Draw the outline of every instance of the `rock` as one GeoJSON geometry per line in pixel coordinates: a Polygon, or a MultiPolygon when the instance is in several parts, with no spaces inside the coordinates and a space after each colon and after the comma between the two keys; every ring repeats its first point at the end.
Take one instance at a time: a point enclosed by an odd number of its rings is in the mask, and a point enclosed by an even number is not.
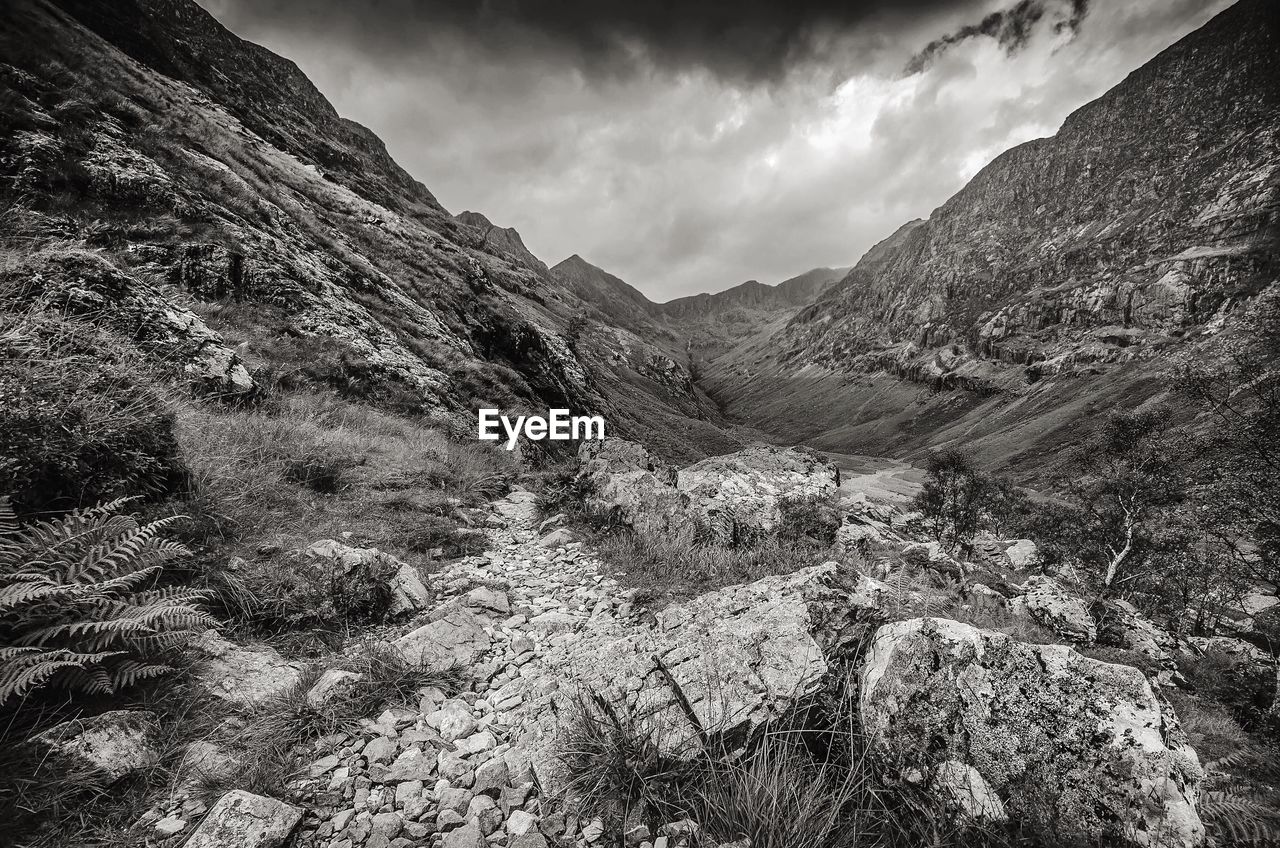
{"type": "Polygon", "coordinates": [[[442,750],[437,756],[438,769],[441,777],[455,783],[462,783],[462,785],[471,785],[471,781],[464,779],[472,774],[473,766],[469,761],[454,752],[442,750]]]}
{"type": "Polygon", "coordinates": [[[491,647],[492,641],[484,629],[484,622],[469,610],[462,608],[452,608],[440,619],[429,623],[397,639],[393,644],[409,663],[424,664],[441,669],[456,666],[471,666],[491,647]]]}
{"type": "MultiPolygon", "coordinates": [[[[942,770],[946,786],[976,786],[983,797],[996,793],[1010,817],[1037,830],[1048,842],[1123,845],[1197,846],[1205,835],[1195,807],[1202,775],[1196,755],[1171,712],[1160,703],[1141,671],[1085,658],[1066,646],[1021,644],[1007,636],[945,619],[912,619],[882,626],[876,633],[862,669],[859,707],[864,728],[873,745],[901,761],[906,769],[942,770]]],[[[966,807],[969,814],[995,811],[986,804],[966,807]]]]}
{"type": "Polygon", "coordinates": [[[458,788],[447,788],[440,793],[439,806],[440,810],[452,810],[461,816],[465,815],[474,793],[467,790],[458,788]]]}
{"type": "Polygon", "coordinates": [[[152,829],[156,833],[162,838],[167,838],[176,835],[186,828],[188,822],[174,815],[170,815],[156,822],[152,829]]]}
{"type": "Polygon", "coordinates": [[[416,568],[376,548],[356,548],[331,539],[325,539],[314,543],[307,548],[306,554],[314,559],[329,561],[345,575],[350,577],[357,570],[363,573],[363,580],[379,583],[385,582],[392,594],[388,614],[394,616],[406,614],[427,608],[431,601],[431,594],[423,582],[416,568]]]}
{"type": "Polygon", "coordinates": [[[554,548],[562,546],[574,541],[574,537],[571,531],[564,528],[560,528],[552,531],[541,537],[537,542],[538,545],[545,548],[554,548]]]}
{"type": "Polygon", "coordinates": [[[226,751],[222,746],[206,741],[200,740],[188,744],[185,750],[177,771],[181,781],[188,784],[219,781],[233,774],[240,764],[239,758],[226,751]]]}
{"type": "Polygon", "coordinates": [[[1008,817],[1001,799],[991,788],[978,770],[970,765],[953,760],[948,760],[939,764],[934,770],[930,784],[931,789],[957,816],[963,825],[983,825],[1007,821],[1008,817]]]}
{"type": "Polygon", "coordinates": [[[1096,602],[1091,611],[1097,626],[1097,640],[1099,644],[1138,652],[1148,657],[1171,675],[1177,671],[1177,662],[1173,652],[1177,650],[1177,639],[1140,614],[1131,603],[1121,600],[1110,600],[1096,602]]]}
{"type": "Polygon", "coordinates": [[[330,668],[325,671],[305,695],[306,704],[317,711],[335,702],[349,698],[365,677],[362,673],[334,668],[330,668]]]}
{"type": "Polygon", "coordinates": [[[676,472],[640,445],[617,437],[609,437],[604,439],[583,441],[578,452],[580,466],[579,479],[585,482],[588,494],[584,504],[589,511],[613,515],[621,522],[640,532],[678,532],[692,526],[688,496],[675,488],[676,472]]]}
{"type": "Polygon", "coordinates": [[[1037,547],[1034,541],[1027,539],[1017,539],[1008,544],[1004,551],[1004,555],[1011,567],[1019,571],[1025,571],[1037,567],[1040,563],[1040,558],[1037,547]]]}
{"type": "Polygon", "coordinates": [[[1023,595],[1012,600],[1011,609],[1017,613],[1024,614],[1068,640],[1085,643],[1095,642],[1097,635],[1097,628],[1085,601],[1069,593],[1056,581],[1049,577],[1038,575],[1030,578],[1024,583],[1025,591],[1023,595]]]}
{"type": "Polygon", "coordinates": [[[506,764],[502,758],[493,758],[476,767],[475,780],[473,787],[474,793],[497,793],[504,787],[508,780],[508,772],[506,764]]]}
{"type": "Polygon", "coordinates": [[[510,613],[510,602],[506,594],[488,587],[480,586],[469,591],[464,598],[464,603],[468,606],[507,615],[510,613]]]}
{"type": "Polygon", "coordinates": [[[465,814],[468,821],[476,824],[486,836],[497,831],[501,826],[503,819],[502,811],[497,807],[494,800],[484,795],[475,795],[472,799],[465,814]]]}
{"type": "Polygon", "coordinates": [[[589,843],[594,843],[599,841],[604,833],[604,824],[599,818],[595,818],[582,828],[582,836],[585,841],[589,843]]]}
{"type": "Polygon", "coordinates": [[[546,837],[541,833],[537,831],[531,831],[524,834],[516,835],[509,841],[508,848],[549,848],[546,837]]]}
{"type": "Polygon", "coordinates": [[[508,833],[514,836],[519,836],[528,833],[536,828],[538,820],[536,816],[522,810],[515,810],[510,813],[506,823],[506,829],[508,833]]]}
{"type": "Polygon", "coordinates": [[[486,848],[486,842],[480,828],[473,824],[467,824],[447,832],[444,836],[442,848],[486,848]]]}
{"type": "Polygon", "coordinates": [[[370,740],[365,746],[362,753],[369,763],[390,763],[396,756],[400,747],[398,738],[383,736],[377,736],[370,740]]]}
{"type": "Polygon", "coordinates": [[[193,670],[194,679],[211,694],[239,708],[251,708],[256,707],[296,686],[302,678],[303,669],[300,664],[286,661],[278,652],[266,646],[238,646],[224,639],[213,630],[209,630],[193,641],[192,646],[199,658],[193,670]]]}
{"type": "Polygon", "coordinates": [[[232,790],[221,797],[185,844],[184,848],[273,848],[283,843],[303,816],[301,809],[274,799],[256,795],[240,790],[232,790]]]}
{"type": "Polygon", "coordinates": [[[433,753],[423,751],[416,748],[410,748],[401,753],[392,764],[383,779],[385,783],[397,783],[405,781],[427,781],[436,773],[436,758],[433,753]]]}
{"type": "Polygon", "coordinates": [[[155,714],[148,711],[119,710],[60,723],[34,737],[33,741],[64,761],[76,767],[90,769],[113,782],[127,775],[154,765],[160,757],[155,745],[158,728],[155,714]]]}
{"type": "Polygon", "coordinates": [[[839,470],[835,465],[806,450],[755,444],[735,453],[710,457],[678,471],[676,486],[689,497],[689,509],[703,521],[714,527],[719,519],[730,519],[736,526],[770,531],[780,518],[780,505],[784,500],[834,496],[839,486],[839,470]]]}
{"type": "Polygon", "coordinates": [[[439,710],[426,716],[426,722],[429,726],[438,730],[442,739],[447,742],[454,742],[469,736],[474,733],[478,725],[469,705],[462,701],[456,700],[450,700],[444,702],[439,710]]]}

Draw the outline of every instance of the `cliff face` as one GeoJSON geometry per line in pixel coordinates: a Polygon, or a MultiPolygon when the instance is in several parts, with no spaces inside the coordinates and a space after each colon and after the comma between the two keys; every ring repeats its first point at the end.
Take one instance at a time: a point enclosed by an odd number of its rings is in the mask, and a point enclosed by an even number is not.
{"type": "Polygon", "coordinates": [[[1245,0],[1139,69],[1111,91],[1071,115],[1056,136],[1023,144],[1002,154],[909,235],[893,257],[856,272],[790,324],[784,340],[812,361],[846,368],[893,361],[932,379],[964,379],[971,368],[974,388],[995,390],[1015,387],[1027,379],[1148,356],[1170,341],[1212,330],[1216,318],[1275,279],[1280,181],[1277,133],[1280,122],[1280,50],[1274,9],[1259,0],[1245,0]],[[998,365],[979,371],[979,360],[998,365]]]}
{"type": "Polygon", "coordinates": [[[1244,0],[1149,62],[1102,97],[1071,114],[1057,135],[1024,144],[1002,154],[924,222],[913,222],[871,252],[841,281],[766,340],[754,339],[719,358],[708,368],[707,387],[736,416],[753,410],[753,422],[794,438],[802,432],[829,447],[902,453],[965,436],[988,444],[990,461],[1026,450],[1040,456],[1062,441],[1088,404],[1084,399],[1137,403],[1152,396],[1155,378],[1175,353],[1206,342],[1228,325],[1240,305],[1277,280],[1280,263],[1280,41],[1274,8],[1264,0],[1244,0]]]}

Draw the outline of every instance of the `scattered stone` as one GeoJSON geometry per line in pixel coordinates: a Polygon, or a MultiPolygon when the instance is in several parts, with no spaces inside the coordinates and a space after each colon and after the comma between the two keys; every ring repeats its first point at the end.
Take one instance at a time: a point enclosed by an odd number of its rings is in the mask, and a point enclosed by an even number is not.
{"type": "Polygon", "coordinates": [[[36,736],[33,740],[58,757],[79,767],[92,769],[113,782],[127,775],[153,765],[159,758],[154,742],[158,729],[155,714],[147,711],[120,710],[63,722],[36,736]]]}
{"type": "Polygon", "coordinates": [[[1038,623],[1053,630],[1065,639],[1083,643],[1093,643],[1097,637],[1097,627],[1085,601],[1069,593],[1055,579],[1042,575],[1037,575],[1029,578],[1024,585],[1025,593],[1011,602],[1011,609],[1020,613],[1024,613],[1038,623]]]}
{"type": "Polygon", "coordinates": [[[442,848],[487,848],[484,836],[479,828],[472,824],[467,824],[445,833],[442,848]]]}

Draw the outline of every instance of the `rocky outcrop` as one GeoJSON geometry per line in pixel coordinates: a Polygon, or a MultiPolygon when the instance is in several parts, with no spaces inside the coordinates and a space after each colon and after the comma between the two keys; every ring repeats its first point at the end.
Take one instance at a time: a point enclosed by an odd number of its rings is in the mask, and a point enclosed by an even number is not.
{"type": "Polygon", "coordinates": [[[688,496],[691,511],[711,526],[723,517],[729,517],[738,524],[768,532],[773,529],[780,517],[780,507],[784,501],[834,497],[839,484],[839,471],[834,465],[807,451],[759,444],[731,454],[712,457],[679,470],[675,487],[688,496]]]}
{"type": "Polygon", "coordinates": [[[874,745],[903,767],[932,774],[972,769],[978,774],[964,781],[990,788],[1009,815],[1054,843],[1150,846],[1198,846],[1205,833],[1195,808],[1202,770],[1176,719],[1137,669],[1087,659],[1066,646],[1022,644],[1005,635],[942,619],[913,619],[884,625],[876,632],[861,673],[860,709],[864,727],[874,745]]]}
{"type": "Polygon", "coordinates": [[[666,465],[640,446],[622,439],[611,438],[583,443],[579,450],[580,478],[588,487],[586,506],[594,512],[614,516],[618,521],[639,531],[678,533],[698,527],[725,534],[772,531],[780,517],[783,503],[790,500],[834,498],[839,484],[839,469],[808,451],[757,444],[735,453],[710,458],[678,470],[666,465]]]}
{"type": "Polygon", "coordinates": [[[228,397],[248,397],[257,389],[239,356],[191,310],[175,306],[153,285],[136,276],[125,273],[100,254],[83,249],[41,252],[16,269],[0,275],[0,285],[17,297],[7,308],[48,308],[102,325],[125,337],[150,357],[193,383],[202,392],[228,397]]]}
{"type": "Polygon", "coordinates": [[[1083,643],[1091,643],[1097,639],[1097,627],[1086,601],[1068,591],[1055,579],[1040,574],[1027,578],[1022,595],[1013,599],[1010,606],[1015,613],[1021,614],[1050,629],[1066,640],[1083,643]]]}
{"type": "Polygon", "coordinates": [[[355,548],[328,538],[314,543],[307,548],[306,555],[314,560],[331,564],[344,578],[364,584],[384,586],[390,597],[386,614],[393,617],[418,611],[427,607],[432,597],[416,568],[374,548],[355,548]]]}

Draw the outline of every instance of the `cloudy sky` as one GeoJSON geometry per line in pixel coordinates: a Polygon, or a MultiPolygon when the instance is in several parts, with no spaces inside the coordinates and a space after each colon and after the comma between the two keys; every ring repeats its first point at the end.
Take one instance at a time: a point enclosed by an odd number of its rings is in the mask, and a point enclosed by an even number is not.
{"type": "Polygon", "coordinates": [[[816,266],[847,265],[906,220],[928,215],[998,153],[1024,140],[1053,133],[1068,114],[1229,4],[1229,0],[628,0],[226,0],[200,0],[230,30],[296,61],[342,114],[368,126],[384,139],[393,156],[455,213],[471,208],[520,231],[532,251],[551,265],[574,253],[626,280],[657,300],[729,287],[749,278],[773,283],[816,266]]]}

